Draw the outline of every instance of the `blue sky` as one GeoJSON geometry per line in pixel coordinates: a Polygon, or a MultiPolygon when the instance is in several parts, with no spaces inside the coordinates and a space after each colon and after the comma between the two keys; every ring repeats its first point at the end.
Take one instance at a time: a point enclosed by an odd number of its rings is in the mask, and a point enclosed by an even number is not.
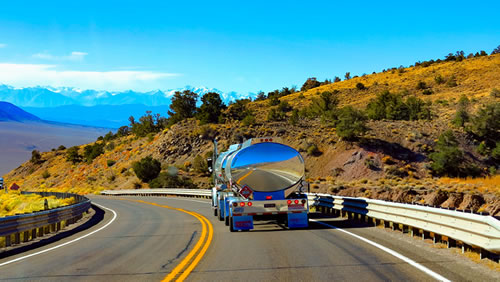
{"type": "Polygon", "coordinates": [[[212,87],[226,92],[233,91],[244,93],[262,90],[266,92],[286,86],[300,86],[309,77],[316,77],[320,80],[337,76],[342,77],[347,70],[353,75],[380,71],[385,68],[412,64],[416,61],[440,58],[450,52],[463,50],[467,53],[484,50],[490,53],[500,42],[499,1],[466,2],[456,1],[403,1],[379,3],[373,1],[205,1],[4,1],[0,10],[0,82],[20,87],[38,85],[65,86],[111,90],[132,89],[142,91],[179,88],[186,85],[212,87]]]}

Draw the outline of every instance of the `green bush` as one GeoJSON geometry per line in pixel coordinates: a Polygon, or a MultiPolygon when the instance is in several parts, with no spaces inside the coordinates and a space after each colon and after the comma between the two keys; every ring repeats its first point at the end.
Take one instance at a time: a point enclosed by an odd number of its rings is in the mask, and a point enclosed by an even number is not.
{"type": "Polygon", "coordinates": [[[315,144],[311,144],[306,150],[307,154],[310,156],[317,156],[321,155],[321,151],[319,149],[315,144]]]}
{"type": "Polygon", "coordinates": [[[88,145],[84,147],[84,151],[83,158],[89,163],[91,163],[95,158],[104,153],[104,143],[97,143],[97,142],[92,145],[88,145]]]}
{"type": "Polygon", "coordinates": [[[268,121],[281,121],[285,119],[286,118],[286,114],[285,113],[280,111],[276,108],[271,108],[268,113],[267,118],[268,121]]]}
{"type": "Polygon", "coordinates": [[[422,91],[422,94],[425,95],[429,95],[433,94],[433,91],[430,89],[426,89],[422,91]]]}
{"type": "Polygon", "coordinates": [[[360,82],[359,81],[356,85],[356,88],[359,90],[365,90],[366,88],[364,84],[360,82]]]}
{"type": "Polygon", "coordinates": [[[428,88],[425,82],[421,81],[420,80],[417,84],[416,89],[419,90],[423,90],[428,88]]]}
{"type": "Polygon", "coordinates": [[[317,81],[316,77],[310,77],[312,78],[308,78],[301,88],[301,91],[306,91],[310,89],[315,88],[321,85],[322,84],[318,81],[317,81]]]}
{"type": "Polygon", "coordinates": [[[493,88],[490,93],[490,96],[494,98],[500,98],[500,90],[496,89],[498,88],[493,88]]]}
{"type": "Polygon", "coordinates": [[[141,181],[145,182],[149,182],[154,179],[158,176],[161,170],[161,164],[158,160],[154,159],[150,156],[146,156],[148,157],[143,158],[139,161],[132,164],[132,167],[136,175],[141,181]]]}
{"type": "Polygon", "coordinates": [[[249,126],[255,124],[256,122],[255,116],[253,114],[249,114],[247,115],[243,118],[242,123],[245,126],[249,126]]]}
{"type": "Polygon", "coordinates": [[[107,166],[109,167],[113,166],[116,162],[117,161],[111,160],[107,160],[107,166]]]}
{"type": "Polygon", "coordinates": [[[68,149],[66,153],[66,160],[75,164],[82,161],[82,157],[83,156],[79,155],[79,149],[77,146],[73,146],[68,149]]]}
{"type": "Polygon", "coordinates": [[[268,100],[268,105],[271,106],[275,106],[279,104],[280,102],[280,101],[277,97],[273,97],[268,100]]]}
{"type": "Polygon", "coordinates": [[[152,188],[196,188],[196,186],[189,178],[183,177],[182,178],[175,174],[173,174],[165,172],[161,172],[157,177],[148,183],[149,187],[152,188]]]}
{"type": "Polygon", "coordinates": [[[337,124],[336,131],[338,136],[345,138],[347,140],[353,140],[357,138],[361,135],[365,133],[368,129],[366,126],[366,118],[362,112],[357,110],[350,106],[348,106],[341,109],[339,115],[339,120],[337,124]]]}
{"type": "Polygon", "coordinates": [[[459,127],[464,127],[465,123],[469,121],[470,119],[469,110],[470,102],[468,98],[464,95],[462,95],[458,103],[457,108],[454,119],[452,121],[453,124],[459,127]]]}
{"type": "Polygon", "coordinates": [[[437,84],[443,84],[445,81],[443,77],[439,74],[434,78],[434,79],[437,84]]]}
{"type": "Polygon", "coordinates": [[[46,170],[42,173],[42,177],[45,179],[49,178],[51,176],[49,172],[46,170]]]}
{"type": "Polygon", "coordinates": [[[459,84],[457,84],[455,76],[452,76],[447,80],[446,85],[449,87],[455,87],[459,84]]]}
{"type": "Polygon", "coordinates": [[[40,152],[37,150],[33,150],[32,152],[32,156],[30,160],[32,163],[37,164],[41,163],[42,162],[42,158],[40,152]]]}
{"type": "Polygon", "coordinates": [[[193,163],[193,168],[196,172],[206,174],[208,173],[208,165],[206,159],[205,159],[200,155],[198,155],[194,158],[193,163]]]}
{"type": "Polygon", "coordinates": [[[488,145],[493,146],[496,142],[500,141],[500,136],[498,133],[500,130],[500,104],[498,101],[497,103],[489,104],[481,108],[476,115],[472,117],[470,126],[467,130],[477,136],[481,140],[485,140],[488,145]]]}
{"type": "Polygon", "coordinates": [[[67,148],[63,145],[61,145],[56,149],[60,151],[62,150],[65,150],[67,148]]]}
{"type": "Polygon", "coordinates": [[[500,142],[497,142],[496,145],[496,147],[492,150],[491,155],[494,159],[499,160],[500,160],[500,142]]]}
{"type": "Polygon", "coordinates": [[[434,153],[429,156],[432,161],[430,167],[433,172],[433,174],[441,176],[444,175],[454,176],[458,176],[460,172],[460,165],[463,161],[463,153],[458,147],[458,143],[452,131],[448,130],[439,136],[436,148],[434,153]]]}
{"type": "Polygon", "coordinates": [[[291,114],[290,118],[289,119],[289,123],[292,125],[297,125],[299,121],[299,111],[296,109],[294,109],[291,114]]]}
{"type": "Polygon", "coordinates": [[[219,123],[219,118],[222,112],[226,107],[221,98],[219,94],[214,92],[210,92],[203,95],[201,99],[202,100],[202,104],[199,109],[197,114],[197,118],[199,119],[201,124],[212,123],[219,123]]]}
{"type": "Polygon", "coordinates": [[[393,94],[388,91],[384,91],[376,96],[376,98],[370,100],[367,106],[366,111],[368,118],[375,120],[389,119],[392,120],[408,120],[429,119],[431,118],[430,103],[427,103],[420,99],[413,96],[407,97],[406,101],[403,101],[401,95],[393,94]]]}

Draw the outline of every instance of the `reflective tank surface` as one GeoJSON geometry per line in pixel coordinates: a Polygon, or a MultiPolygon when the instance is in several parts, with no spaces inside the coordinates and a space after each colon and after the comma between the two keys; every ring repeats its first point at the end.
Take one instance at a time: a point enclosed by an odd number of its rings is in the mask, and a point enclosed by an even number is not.
{"type": "Polygon", "coordinates": [[[272,192],[286,189],[298,183],[304,175],[305,171],[304,160],[298,151],[288,146],[277,143],[265,142],[267,143],[260,143],[245,147],[232,153],[226,158],[225,169],[226,178],[232,180],[232,182],[242,187],[246,185],[255,191],[262,192],[272,192]]]}

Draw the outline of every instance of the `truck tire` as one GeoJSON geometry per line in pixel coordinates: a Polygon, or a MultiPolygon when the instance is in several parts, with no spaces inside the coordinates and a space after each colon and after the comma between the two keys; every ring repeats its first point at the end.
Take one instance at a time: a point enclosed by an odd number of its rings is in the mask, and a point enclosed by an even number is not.
{"type": "Polygon", "coordinates": [[[226,216],[225,219],[225,225],[228,226],[229,226],[229,216],[226,216]]]}
{"type": "Polygon", "coordinates": [[[236,231],[233,226],[233,220],[232,216],[229,220],[229,228],[230,232],[234,232],[236,231]]]}
{"type": "Polygon", "coordinates": [[[216,216],[217,218],[218,212],[217,208],[214,208],[214,216],[216,216]]]}
{"type": "Polygon", "coordinates": [[[218,210],[218,215],[219,221],[223,221],[224,219],[222,216],[222,212],[219,208],[218,210]]]}

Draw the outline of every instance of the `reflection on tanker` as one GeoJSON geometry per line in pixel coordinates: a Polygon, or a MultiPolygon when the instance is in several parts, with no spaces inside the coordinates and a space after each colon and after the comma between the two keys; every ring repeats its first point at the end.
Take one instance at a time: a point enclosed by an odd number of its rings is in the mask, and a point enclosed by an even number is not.
{"type": "Polygon", "coordinates": [[[228,159],[225,169],[226,176],[241,187],[247,185],[254,191],[263,192],[271,192],[286,189],[298,183],[304,175],[305,170],[303,158],[296,150],[286,145],[275,143],[259,143],[242,149],[233,153],[228,159]]]}

